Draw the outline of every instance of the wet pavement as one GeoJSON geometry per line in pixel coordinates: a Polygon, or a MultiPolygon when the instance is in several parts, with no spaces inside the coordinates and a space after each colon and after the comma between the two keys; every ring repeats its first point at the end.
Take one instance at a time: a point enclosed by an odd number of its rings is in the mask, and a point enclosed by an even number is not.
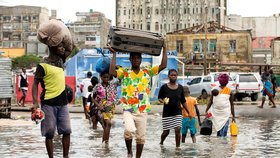
{"type": "MultiPolygon", "coordinates": [[[[175,140],[174,131],[171,131],[163,146],[159,146],[160,136],[162,131],[161,120],[161,116],[157,114],[148,116],[148,121],[147,138],[142,157],[148,158],[191,157],[279,157],[280,149],[280,121],[271,119],[239,117],[237,121],[239,128],[239,135],[236,137],[229,136],[225,138],[217,138],[214,131],[210,137],[197,134],[197,144],[191,143],[191,138],[187,137],[185,144],[181,144],[181,148],[176,150],[175,147],[175,140]]],[[[110,138],[110,142],[108,147],[102,145],[102,128],[99,126],[97,130],[93,130],[90,125],[88,120],[84,119],[84,115],[80,113],[71,113],[71,121],[72,129],[70,153],[70,158],[83,158],[102,157],[121,158],[126,157],[126,150],[123,135],[122,115],[116,115],[111,131],[110,138]]],[[[0,152],[1,158],[30,158],[47,157],[46,150],[44,144],[44,138],[40,136],[40,126],[29,120],[29,113],[25,112],[13,112],[13,119],[0,119],[0,152]]],[[[55,150],[55,157],[62,157],[62,149],[60,137],[56,136],[54,140],[55,150]]],[[[135,155],[135,141],[132,147],[135,155]]]]}

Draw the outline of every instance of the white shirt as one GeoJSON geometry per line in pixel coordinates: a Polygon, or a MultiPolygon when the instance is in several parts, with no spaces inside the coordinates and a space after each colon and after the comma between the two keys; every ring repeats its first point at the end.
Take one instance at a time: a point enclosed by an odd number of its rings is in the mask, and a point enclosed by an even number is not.
{"type": "Polygon", "coordinates": [[[21,73],[18,78],[18,87],[25,90],[28,90],[28,87],[20,87],[21,78],[21,74],[25,80],[26,78],[26,80],[28,84],[27,75],[23,73],[21,73]]]}
{"type": "Polygon", "coordinates": [[[80,85],[83,85],[83,89],[82,96],[86,98],[88,98],[88,86],[92,85],[91,82],[91,78],[87,78],[83,79],[80,85]]]}

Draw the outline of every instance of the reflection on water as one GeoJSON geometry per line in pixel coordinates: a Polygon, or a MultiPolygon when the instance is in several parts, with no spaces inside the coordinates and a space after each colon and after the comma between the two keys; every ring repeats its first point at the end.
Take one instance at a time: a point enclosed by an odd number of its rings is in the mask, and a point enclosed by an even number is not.
{"type": "MultiPolygon", "coordinates": [[[[239,128],[239,135],[236,137],[217,138],[214,131],[211,137],[198,135],[196,144],[191,143],[191,138],[189,137],[185,138],[187,143],[182,144],[180,149],[175,149],[175,140],[174,131],[171,131],[163,146],[159,146],[160,136],[162,131],[161,122],[161,117],[157,116],[149,115],[147,134],[147,138],[143,153],[143,158],[158,157],[166,158],[173,157],[257,157],[275,157],[279,156],[280,150],[280,131],[279,133],[280,124],[280,120],[269,120],[239,119],[237,121],[239,128]]],[[[83,114],[71,114],[71,121],[73,133],[71,138],[70,157],[76,158],[107,157],[126,157],[126,150],[123,135],[123,127],[121,115],[117,115],[114,120],[113,126],[111,131],[110,144],[106,147],[101,145],[102,137],[102,130],[100,126],[97,130],[92,130],[87,120],[85,120],[83,114]]],[[[17,120],[6,120],[0,119],[0,152],[1,158],[9,157],[10,158],[30,158],[47,157],[47,155],[44,144],[44,138],[40,136],[40,127],[29,120],[24,120],[24,117],[17,120]]],[[[55,157],[62,157],[62,150],[61,139],[58,135],[54,137],[55,157]]],[[[135,141],[133,144],[133,150],[135,153],[135,141]]]]}

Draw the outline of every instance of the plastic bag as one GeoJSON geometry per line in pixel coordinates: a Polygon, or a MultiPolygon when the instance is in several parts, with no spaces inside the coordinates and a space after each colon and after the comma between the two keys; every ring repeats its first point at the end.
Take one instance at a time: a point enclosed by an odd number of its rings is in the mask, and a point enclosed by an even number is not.
{"type": "Polygon", "coordinates": [[[212,133],[212,122],[207,116],[203,121],[201,126],[200,133],[202,135],[211,135],[212,133]]]}

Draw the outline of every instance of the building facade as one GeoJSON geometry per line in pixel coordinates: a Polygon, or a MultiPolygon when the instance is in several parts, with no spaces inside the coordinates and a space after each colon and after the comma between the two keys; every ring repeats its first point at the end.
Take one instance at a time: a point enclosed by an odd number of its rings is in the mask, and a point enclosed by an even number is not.
{"type": "Polygon", "coordinates": [[[166,34],[167,46],[167,50],[176,50],[181,57],[185,58],[184,61],[187,67],[189,66],[186,64],[197,65],[204,65],[204,62],[206,62],[207,73],[216,71],[220,70],[220,63],[248,63],[252,62],[252,37],[250,31],[237,31],[223,26],[213,22],[209,22],[207,25],[199,25],[189,28],[168,33],[166,34]]]}
{"type": "Polygon", "coordinates": [[[210,21],[214,21],[224,25],[224,21],[227,9],[227,0],[162,0],[116,0],[116,26],[155,32],[165,34],[173,31],[187,28],[201,24],[210,21]]]}
{"type": "Polygon", "coordinates": [[[280,23],[280,14],[274,14],[273,16],[265,17],[243,17],[239,15],[229,15],[226,17],[226,21],[225,26],[229,27],[236,30],[251,30],[252,36],[255,37],[276,37],[280,36],[280,27],[279,29],[280,23]]]}
{"type": "Polygon", "coordinates": [[[73,23],[68,24],[68,26],[71,32],[74,42],[78,47],[83,48],[88,48],[88,49],[92,48],[101,47],[102,48],[106,46],[107,42],[108,35],[109,29],[111,25],[111,20],[105,17],[103,13],[90,10],[89,12],[78,12],[76,13],[77,19],[78,20],[73,23]]]}
{"type": "Polygon", "coordinates": [[[18,48],[25,49],[25,53],[28,54],[44,55],[46,53],[45,48],[47,48],[36,39],[37,30],[41,24],[49,20],[48,9],[43,7],[25,6],[0,6],[0,48],[7,49],[7,48],[18,49],[18,48]]]}
{"type": "Polygon", "coordinates": [[[269,64],[273,63],[272,59],[274,58],[271,48],[271,41],[275,38],[280,36],[280,14],[274,14],[273,16],[265,17],[243,17],[239,15],[228,15],[226,18],[226,26],[227,26],[236,30],[250,30],[252,34],[253,40],[253,63],[256,63],[269,64]]]}

